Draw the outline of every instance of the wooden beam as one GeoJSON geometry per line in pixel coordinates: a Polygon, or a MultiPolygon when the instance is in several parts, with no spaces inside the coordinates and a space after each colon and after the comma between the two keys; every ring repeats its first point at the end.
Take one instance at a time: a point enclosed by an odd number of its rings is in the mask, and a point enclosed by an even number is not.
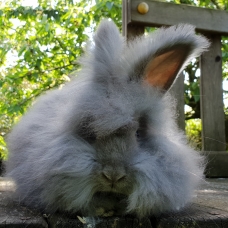
{"type": "Polygon", "coordinates": [[[168,26],[182,23],[186,23],[195,25],[198,31],[202,32],[217,33],[225,35],[228,35],[228,12],[226,11],[210,9],[202,8],[180,4],[176,4],[160,2],[156,1],[148,0],[142,1],[147,3],[149,7],[148,13],[141,15],[137,10],[138,4],[142,2],[138,0],[128,0],[128,4],[130,8],[131,13],[128,13],[126,20],[128,24],[142,24],[145,26],[152,26],[157,27],[166,25],[168,26]]]}

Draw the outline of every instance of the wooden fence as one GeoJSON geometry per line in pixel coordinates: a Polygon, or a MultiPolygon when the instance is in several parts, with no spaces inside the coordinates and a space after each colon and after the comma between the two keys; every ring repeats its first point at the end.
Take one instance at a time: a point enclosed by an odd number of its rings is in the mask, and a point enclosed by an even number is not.
{"type": "MultiPolygon", "coordinates": [[[[148,0],[144,1],[144,6],[147,5],[147,10],[142,10],[140,14],[139,5],[143,2],[138,0],[123,0],[123,35],[130,39],[135,36],[143,34],[145,27],[152,27],[169,26],[181,23],[186,23],[196,25],[196,31],[204,34],[211,42],[211,46],[208,52],[204,53],[200,58],[200,67],[201,71],[200,82],[200,108],[202,123],[202,153],[206,154],[208,161],[206,173],[207,177],[228,177],[228,152],[226,152],[225,127],[225,122],[222,85],[222,64],[221,41],[221,36],[225,36],[228,35],[228,12],[220,10],[216,10],[184,5],[180,5],[148,0]]],[[[179,124],[180,128],[184,129],[184,77],[179,77],[172,89],[178,102],[179,120],[179,124]]]]}

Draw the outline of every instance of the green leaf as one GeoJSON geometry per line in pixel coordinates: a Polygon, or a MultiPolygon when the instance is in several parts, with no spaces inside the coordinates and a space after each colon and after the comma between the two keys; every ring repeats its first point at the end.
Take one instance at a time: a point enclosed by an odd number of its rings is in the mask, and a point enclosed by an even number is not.
{"type": "Polygon", "coordinates": [[[28,47],[25,45],[23,46],[22,46],[18,53],[18,56],[19,58],[26,49],[28,47]]]}
{"type": "Polygon", "coordinates": [[[108,2],[110,1],[106,2],[106,5],[109,10],[111,10],[113,6],[114,2],[108,2]]]}
{"type": "Polygon", "coordinates": [[[37,59],[35,66],[36,69],[40,69],[42,60],[41,59],[37,59]]]}
{"type": "Polygon", "coordinates": [[[48,33],[49,29],[49,25],[50,24],[46,23],[45,28],[45,29],[48,33]]]}
{"type": "Polygon", "coordinates": [[[31,60],[31,54],[30,50],[27,50],[24,54],[24,60],[28,62],[31,60]]]}
{"type": "Polygon", "coordinates": [[[41,21],[41,24],[46,24],[47,20],[47,15],[45,14],[44,13],[41,21]]]}

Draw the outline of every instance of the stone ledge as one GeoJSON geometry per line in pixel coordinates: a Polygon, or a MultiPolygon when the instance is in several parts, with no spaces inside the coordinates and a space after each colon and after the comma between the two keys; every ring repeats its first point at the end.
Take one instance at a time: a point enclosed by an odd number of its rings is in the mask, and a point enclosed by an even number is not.
{"type": "Polygon", "coordinates": [[[175,213],[171,213],[157,217],[147,218],[140,221],[138,219],[130,217],[110,218],[95,221],[90,219],[90,220],[78,217],[72,219],[57,214],[46,217],[36,212],[15,204],[8,200],[8,196],[10,192],[14,187],[11,181],[1,178],[0,179],[0,228],[4,227],[5,228],[29,227],[50,228],[122,228],[196,228],[202,227],[203,228],[222,227],[220,228],[228,227],[228,179],[208,179],[197,192],[197,196],[194,200],[193,203],[180,212],[175,213]]]}

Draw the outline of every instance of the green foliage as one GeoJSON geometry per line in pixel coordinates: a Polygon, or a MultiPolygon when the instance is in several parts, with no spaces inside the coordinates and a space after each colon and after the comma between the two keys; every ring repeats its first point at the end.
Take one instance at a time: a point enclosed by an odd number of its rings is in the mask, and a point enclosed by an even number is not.
{"type": "Polygon", "coordinates": [[[0,160],[8,158],[7,157],[7,153],[6,144],[4,139],[1,135],[0,138],[0,153],[1,151],[0,156],[0,160]]]}
{"type": "Polygon", "coordinates": [[[42,93],[50,89],[58,87],[70,80],[69,73],[76,71],[79,67],[77,60],[82,55],[85,42],[91,33],[102,18],[112,18],[119,27],[121,26],[121,0],[113,1],[96,0],[96,4],[92,5],[94,1],[75,1],[71,0],[65,1],[57,0],[53,1],[43,0],[38,0],[38,6],[34,7],[23,6],[22,1],[11,0],[4,4],[0,2],[0,28],[1,32],[0,37],[0,103],[0,156],[6,158],[6,146],[3,137],[8,133],[12,126],[25,111],[34,99],[42,93]]]}
{"type": "Polygon", "coordinates": [[[199,149],[199,151],[202,147],[201,142],[201,134],[202,128],[201,123],[201,119],[190,119],[185,121],[185,129],[188,140],[190,144],[191,145],[195,148],[199,149]]]}

